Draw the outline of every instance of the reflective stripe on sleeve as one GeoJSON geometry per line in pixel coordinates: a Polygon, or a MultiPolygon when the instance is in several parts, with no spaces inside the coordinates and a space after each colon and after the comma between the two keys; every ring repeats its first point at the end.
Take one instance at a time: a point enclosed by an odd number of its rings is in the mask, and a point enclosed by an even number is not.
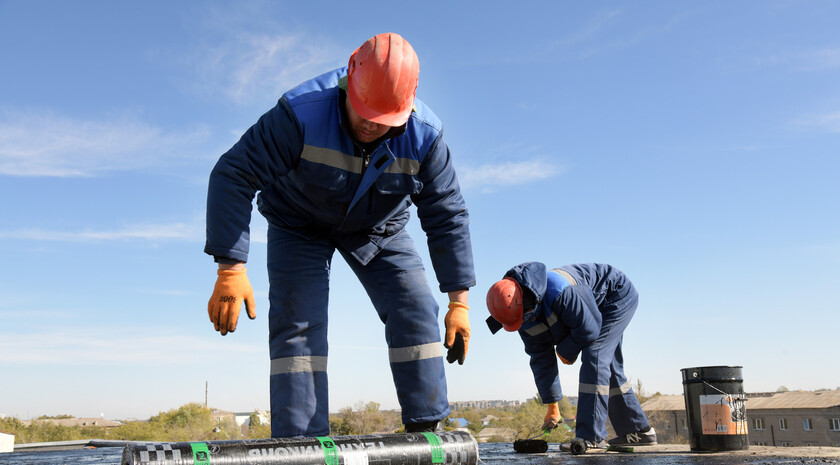
{"type": "Polygon", "coordinates": [[[545,319],[548,325],[539,323],[531,327],[523,330],[528,334],[532,336],[538,335],[548,330],[550,326],[553,326],[558,320],[557,314],[552,313],[545,319]]]}
{"type": "Polygon", "coordinates": [[[271,375],[299,372],[322,372],[327,370],[327,356],[297,356],[295,357],[289,357],[274,359],[271,360],[271,375]]]}
{"type": "Polygon", "coordinates": [[[549,329],[547,325],[540,323],[524,330],[525,332],[531,336],[535,336],[540,334],[548,330],[549,329]]]}
{"type": "Polygon", "coordinates": [[[440,343],[436,342],[434,343],[430,343],[399,348],[389,348],[389,357],[390,363],[397,363],[415,361],[443,356],[442,347],[440,343]]]}

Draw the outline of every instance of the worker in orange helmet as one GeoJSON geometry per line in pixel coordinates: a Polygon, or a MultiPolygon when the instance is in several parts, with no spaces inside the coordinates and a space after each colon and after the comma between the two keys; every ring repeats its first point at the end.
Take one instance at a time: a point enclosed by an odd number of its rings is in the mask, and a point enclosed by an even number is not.
{"type": "Polygon", "coordinates": [[[562,397],[557,360],[572,366],[580,357],[579,386],[575,436],[584,441],[588,448],[604,448],[608,445],[656,445],[656,435],[640,405],[623,370],[622,337],[638,306],[638,294],[630,280],[619,269],[607,264],[575,264],[548,270],[542,262],[527,262],[514,267],[488,290],[486,301],[491,316],[486,320],[493,334],[502,328],[509,332],[518,331],[530,360],[530,365],[541,400],[548,408],[542,427],[547,430],[556,427],[561,418],[557,403],[562,397]],[[608,417],[618,436],[606,442],[608,417]]]}
{"type": "Polygon", "coordinates": [[[384,33],[368,39],[351,55],[347,66],[324,73],[289,90],[219,160],[211,173],[208,192],[206,252],[218,262],[218,276],[208,307],[209,319],[222,335],[234,332],[243,303],[251,320],[256,317],[253,292],[244,266],[248,257],[251,202],[258,191],[258,209],[268,221],[269,328],[272,437],[328,436],[327,339],[328,291],[332,257],[337,250],[363,284],[385,328],[391,369],[407,432],[442,430],[441,420],[449,414],[437,304],[428,283],[422,261],[405,228],[413,202],[429,243],[430,256],[441,291],[449,294],[443,343],[449,363],[463,364],[469,347],[468,289],[475,284],[468,215],[438,117],[415,96],[419,77],[419,60],[412,46],[397,33],[384,33]]]}

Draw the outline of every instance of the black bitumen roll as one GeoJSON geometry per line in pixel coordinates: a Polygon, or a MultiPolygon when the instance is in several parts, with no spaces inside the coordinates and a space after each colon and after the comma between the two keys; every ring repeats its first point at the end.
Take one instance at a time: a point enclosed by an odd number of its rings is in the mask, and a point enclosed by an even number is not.
{"type": "Polygon", "coordinates": [[[520,453],[545,453],[548,449],[548,445],[547,441],[540,439],[520,439],[514,441],[514,451],[520,453]]]}
{"type": "Polygon", "coordinates": [[[587,447],[586,443],[583,439],[577,438],[570,443],[570,451],[572,455],[579,455],[583,454],[587,451],[587,447]]]}
{"type": "Polygon", "coordinates": [[[289,438],[250,440],[165,443],[152,443],[148,444],[128,443],[123,451],[121,465],[230,465],[239,464],[258,465],[263,464],[304,465],[314,464],[335,465],[365,465],[379,463],[387,463],[391,465],[475,465],[479,462],[477,441],[467,432],[451,431],[438,433],[416,433],[352,436],[289,438]]]}

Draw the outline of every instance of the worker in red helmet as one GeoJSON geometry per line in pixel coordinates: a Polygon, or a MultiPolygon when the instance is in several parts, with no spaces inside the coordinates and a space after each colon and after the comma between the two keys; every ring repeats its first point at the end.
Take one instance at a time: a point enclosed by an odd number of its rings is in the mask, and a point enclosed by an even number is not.
{"type": "Polygon", "coordinates": [[[362,283],[385,327],[391,369],[407,432],[442,430],[441,420],[449,414],[442,350],[447,347],[446,361],[463,364],[469,347],[468,289],[475,284],[468,215],[438,117],[415,96],[419,77],[419,60],[412,46],[399,34],[387,33],[368,38],[351,56],[347,66],[324,73],[289,90],[216,163],[208,183],[206,252],[218,263],[217,279],[208,307],[209,319],[222,335],[234,332],[243,303],[251,320],[256,317],[253,292],[245,268],[249,250],[249,224],[253,197],[259,192],[257,205],[268,223],[269,322],[271,421],[272,437],[328,436],[327,329],[329,279],[332,257],[337,250],[362,283]],[[441,292],[448,293],[449,301],[442,348],[436,301],[427,281],[423,263],[406,229],[411,204],[416,204],[441,292]]]}
{"type": "Polygon", "coordinates": [[[576,438],[584,440],[588,448],[604,448],[608,445],[656,445],[656,435],[640,405],[624,372],[622,349],[623,334],[638,306],[638,294],[630,280],[619,269],[607,264],[575,264],[548,270],[541,262],[527,262],[514,267],[489,289],[485,300],[491,316],[486,320],[493,334],[502,328],[511,332],[518,331],[530,360],[530,365],[541,400],[548,406],[542,429],[552,429],[562,420],[556,403],[562,398],[557,360],[569,366],[580,360],[576,432],[576,438]],[[607,417],[618,436],[607,441],[607,417]]]}

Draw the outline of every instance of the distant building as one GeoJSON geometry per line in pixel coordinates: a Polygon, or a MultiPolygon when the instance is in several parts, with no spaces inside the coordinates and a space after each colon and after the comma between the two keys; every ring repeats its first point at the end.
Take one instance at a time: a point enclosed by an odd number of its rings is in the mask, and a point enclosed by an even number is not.
{"type": "Polygon", "coordinates": [[[233,412],[227,411],[220,409],[211,407],[210,412],[211,418],[218,424],[222,422],[223,420],[228,418],[232,419],[236,416],[233,412]]]}
{"type": "Polygon", "coordinates": [[[101,427],[110,428],[122,426],[123,422],[96,417],[90,418],[75,418],[53,419],[31,420],[24,420],[20,422],[25,426],[29,426],[34,422],[45,422],[60,426],[71,427],[101,427]]]}
{"type": "MultiPolygon", "coordinates": [[[[747,394],[746,410],[748,421],[748,439],[750,445],[760,445],[790,447],[797,446],[821,446],[840,447],[840,389],[831,391],[795,391],[775,393],[755,393],[747,394]]],[[[684,396],[676,395],[652,397],[642,405],[657,433],[658,441],[662,443],[689,443],[689,433],[684,396]]]]}
{"type": "MultiPolygon", "coordinates": [[[[251,415],[255,412],[239,412],[233,414],[235,423],[239,426],[242,427],[250,428],[250,421],[251,415]]],[[[270,424],[270,413],[264,410],[257,409],[256,412],[259,419],[261,425],[266,425],[270,424]]]]}
{"type": "Polygon", "coordinates": [[[0,432],[0,453],[9,453],[14,451],[14,443],[15,435],[11,434],[0,432]]]}
{"type": "Polygon", "coordinates": [[[515,430],[508,428],[483,428],[475,437],[478,443],[497,442],[513,442],[515,439],[517,434],[515,430]]]}
{"type": "Polygon", "coordinates": [[[517,400],[512,401],[500,400],[479,400],[477,401],[464,401],[450,402],[449,404],[450,408],[454,409],[473,408],[477,409],[486,408],[513,407],[520,405],[521,402],[517,400]]]}

